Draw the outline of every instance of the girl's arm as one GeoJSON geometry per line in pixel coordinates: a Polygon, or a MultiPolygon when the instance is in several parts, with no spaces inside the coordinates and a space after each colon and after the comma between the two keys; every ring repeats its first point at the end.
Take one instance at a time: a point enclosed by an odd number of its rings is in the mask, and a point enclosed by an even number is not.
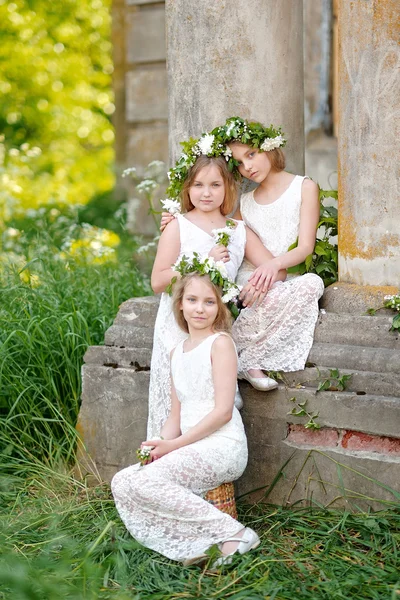
{"type": "MultiPolygon", "coordinates": [[[[246,227],[246,238],[245,257],[257,268],[257,272],[261,275],[268,266],[273,257],[272,253],[264,246],[258,236],[250,229],[246,227]]],[[[253,281],[251,276],[248,282],[243,288],[240,294],[240,298],[244,307],[249,307],[262,302],[272,284],[268,285],[262,280],[257,282],[257,286],[253,281]]],[[[282,281],[286,280],[287,273],[285,269],[278,271],[275,281],[279,280],[282,281]]]]}
{"type": "Polygon", "coordinates": [[[313,253],[315,245],[317,228],[320,215],[320,205],[319,200],[318,185],[310,179],[304,179],[302,186],[302,198],[300,214],[300,220],[298,240],[298,246],[284,254],[274,259],[281,269],[295,266],[303,262],[307,256],[313,253]]]}
{"type": "MultiPolygon", "coordinates": [[[[273,259],[274,258],[272,254],[263,244],[257,234],[247,227],[246,228],[246,237],[245,256],[248,261],[257,268],[273,259]]],[[[278,280],[284,281],[287,275],[286,270],[283,269],[279,271],[278,280]]]]}
{"type": "Polygon", "coordinates": [[[173,440],[149,440],[143,443],[144,445],[155,446],[150,455],[160,457],[172,451],[200,440],[216,431],[231,420],[233,410],[236,388],[237,366],[237,358],[234,344],[231,338],[222,334],[213,342],[211,353],[212,369],[215,397],[215,408],[209,413],[198,423],[188,431],[173,440]]]}
{"type": "Polygon", "coordinates": [[[180,247],[180,239],[179,224],[177,219],[173,219],[169,226],[163,231],[158,244],[157,252],[151,275],[151,285],[154,292],[159,293],[163,292],[170,283],[172,278],[177,275],[171,267],[176,261],[179,255],[180,247]]]}
{"type": "Polygon", "coordinates": [[[274,258],[265,265],[255,270],[248,280],[257,286],[271,287],[278,278],[278,274],[280,270],[289,268],[297,265],[303,262],[308,255],[313,253],[315,245],[317,227],[319,219],[320,207],[318,191],[318,187],[316,183],[307,179],[302,183],[302,199],[300,213],[300,220],[298,240],[298,246],[280,256],[274,258]]]}
{"type": "Polygon", "coordinates": [[[180,419],[181,405],[176,393],[172,377],[171,375],[171,408],[170,413],[166,421],[161,430],[161,437],[165,440],[171,440],[181,436],[180,419]]]}

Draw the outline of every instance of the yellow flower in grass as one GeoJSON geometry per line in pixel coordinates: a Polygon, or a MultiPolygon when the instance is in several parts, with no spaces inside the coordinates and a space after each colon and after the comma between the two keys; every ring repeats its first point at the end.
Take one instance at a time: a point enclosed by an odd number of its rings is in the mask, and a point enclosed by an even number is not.
{"type": "Polygon", "coordinates": [[[63,260],[71,258],[78,262],[83,262],[93,264],[103,264],[109,262],[116,262],[117,258],[117,254],[115,249],[120,243],[120,238],[116,233],[106,229],[102,229],[88,224],[83,224],[81,228],[81,236],[77,239],[71,239],[66,241],[63,246],[63,252],[59,255],[63,260]]]}

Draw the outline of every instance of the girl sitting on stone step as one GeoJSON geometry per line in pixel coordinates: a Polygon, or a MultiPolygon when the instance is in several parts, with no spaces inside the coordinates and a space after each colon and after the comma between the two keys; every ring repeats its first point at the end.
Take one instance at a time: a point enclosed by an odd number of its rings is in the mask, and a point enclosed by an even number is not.
{"type": "MultiPolygon", "coordinates": [[[[283,269],[288,269],[302,263],[314,250],[319,213],[318,186],[308,178],[284,171],[285,158],[281,148],[286,143],[280,130],[232,117],[227,120],[224,126],[218,127],[211,132],[214,145],[228,145],[230,169],[235,173],[259,185],[251,191],[241,195],[239,207],[234,215],[235,219],[243,220],[248,227],[256,233],[273,256],[257,268],[252,260],[245,259],[238,272],[237,282],[245,286],[241,295],[246,309],[241,312],[232,329],[239,356],[239,378],[248,380],[256,389],[264,389],[265,371],[295,371],[303,369],[313,341],[313,336],[318,313],[318,300],[324,292],[323,280],[315,274],[288,277],[285,281],[279,281],[283,269]],[[268,292],[262,303],[252,306],[252,297],[261,291],[268,292]]],[[[170,221],[170,216],[163,213],[162,227],[170,221]]]]}
{"type": "Polygon", "coordinates": [[[214,567],[231,562],[234,552],[242,554],[259,545],[258,535],[202,498],[207,491],[241,476],[247,464],[247,441],[240,415],[234,404],[236,384],[237,356],[233,341],[228,333],[231,323],[229,311],[223,301],[221,289],[211,282],[221,276],[221,269],[207,266],[209,259],[203,262],[202,274],[194,272],[175,283],[173,310],[176,320],[187,336],[171,353],[170,363],[172,379],[171,410],[161,431],[162,439],[148,439],[141,446],[151,447],[150,462],[144,466],[134,465],[121,471],[114,476],[111,486],[118,512],[132,536],[144,545],[169,558],[189,565],[207,560],[205,553],[211,546],[218,544],[222,555],[214,563],[214,567]]]}
{"type": "MultiPolygon", "coordinates": [[[[258,266],[271,260],[272,256],[253,232],[246,227],[242,221],[229,220],[228,227],[226,215],[232,212],[237,199],[237,185],[224,156],[216,155],[221,150],[209,145],[207,135],[199,140],[191,140],[185,143],[185,153],[178,161],[174,170],[176,177],[171,176],[171,184],[175,197],[180,196],[186,215],[178,214],[162,234],[159,242],[151,278],[153,290],[157,293],[163,292],[161,298],[155,325],[153,348],[151,363],[149,397],[148,437],[157,436],[168,415],[170,407],[170,376],[169,355],[172,348],[183,339],[184,334],[177,324],[173,315],[171,297],[165,291],[177,274],[172,267],[176,261],[184,255],[189,256],[196,252],[203,256],[211,257],[216,261],[222,261],[230,278],[235,279],[244,255],[253,264],[258,266]]],[[[259,299],[263,293],[261,289],[251,298],[250,303],[259,299]]],[[[274,380],[265,380],[267,385],[278,386],[274,380]]],[[[283,270],[277,277],[285,278],[286,274],[283,270]]]]}

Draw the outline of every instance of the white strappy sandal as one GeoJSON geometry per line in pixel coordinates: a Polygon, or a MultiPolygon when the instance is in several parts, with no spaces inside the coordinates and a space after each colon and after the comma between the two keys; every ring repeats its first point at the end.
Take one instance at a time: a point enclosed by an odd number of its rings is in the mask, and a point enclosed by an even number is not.
{"type": "Polygon", "coordinates": [[[258,547],[260,543],[260,539],[256,532],[250,528],[245,528],[244,532],[242,537],[235,537],[225,540],[221,543],[238,541],[239,543],[237,547],[234,552],[220,557],[211,565],[211,570],[215,569],[223,565],[229,565],[232,561],[232,556],[237,553],[243,554],[258,547]]]}

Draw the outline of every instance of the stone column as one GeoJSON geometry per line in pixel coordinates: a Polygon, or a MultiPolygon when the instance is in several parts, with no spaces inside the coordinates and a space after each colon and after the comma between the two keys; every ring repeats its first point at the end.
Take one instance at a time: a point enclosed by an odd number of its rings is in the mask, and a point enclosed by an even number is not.
{"type": "Polygon", "coordinates": [[[400,88],[399,68],[400,64],[398,0],[339,0],[339,250],[339,276],[341,281],[361,285],[400,285],[400,203],[399,198],[400,112],[399,108],[400,88]]]}
{"type": "Polygon", "coordinates": [[[288,141],[285,151],[288,161],[288,169],[300,174],[304,172],[304,113],[303,58],[303,0],[237,0],[233,1],[211,0],[166,0],[167,58],[169,101],[169,140],[171,160],[175,160],[180,150],[178,142],[212,128],[221,123],[229,116],[240,116],[257,120],[267,124],[281,125],[288,141]]]}

